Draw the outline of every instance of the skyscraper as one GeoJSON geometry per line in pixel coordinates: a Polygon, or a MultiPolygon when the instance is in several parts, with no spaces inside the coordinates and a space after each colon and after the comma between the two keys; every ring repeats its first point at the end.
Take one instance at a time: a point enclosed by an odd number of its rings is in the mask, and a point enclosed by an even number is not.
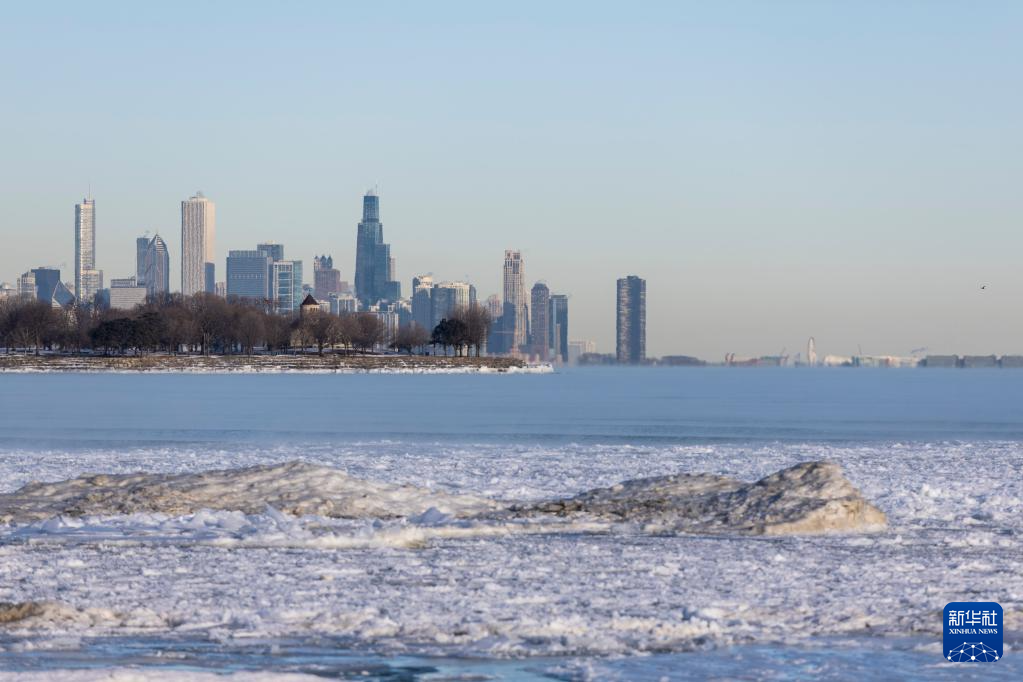
{"type": "Polygon", "coordinates": [[[432,314],[432,295],[433,279],[431,275],[420,275],[412,278],[412,288],[411,311],[413,321],[428,332],[432,331],[434,325],[432,314]]]}
{"type": "Polygon", "coordinates": [[[215,204],[198,191],[195,196],[181,202],[181,293],[187,296],[202,292],[215,293],[215,204]]]}
{"type": "Polygon", "coordinates": [[[270,257],[273,261],[284,261],[284,248],[283,244],[273,243],[263,243],[261,244],[257,244],[257,251],[263,252],[266,256],[270,257]]]}
{"type": "Polygon", "coordinates": [[[339,294],[341,290],[340,270],[333,268],[333,264],[332,255],[316,256],[313,261],[314,279],[314,295],[317,300],[322,301],[327,301],[331,294],[339,294]]]}
{"type": "Polygon", "coordinates": [[[555,294],[550,296],[550,321],[549,325],[550,339],[549,345],[552,350],[554,358],[565,364],[568,360],[568,296],[561,294],[555,294]]]}
{"type": "Polygon", "coordinates": [[[492,322],[495,323],[502,314],[503,310],[502,303],[500,297],[495,294],[492,294],[486,299],[485,308],[492,322]]]}
{"type": "Polygon", "coordinates": [[[617,301],[616,305],[617,315],[616,331],[617,345],[617,359],[618,363],[638,364],[645,361],[646,281],[636,276],[630,276],[617,280],[617,301]]]}
{"type": "Polygon", "coordinates": [[[136,238],[136,268],[135,277],[137,286],[145,286],[145,259],[151,239],[147,236],[143,236],[136,238]]]}
{"type": "Polygon", "coordinates": [[[394,260],[390,254],[390,245],[383,242],[383,226],[379,219],[379,197],[372,190],[364,196],[362,221],[358,224],[355,278],[356,295],[365,309],[383,299],[394,301],[400,298],[400,283],[394,279],[394,260]]]}
{"type": "Polygon", "coordinates": [[[532,288],[531,293],[531,341],[530,348],[532,354],[542,361],[547,360],[549,355],[550,339],[549,325],[550,319],[550,291],[547,285],[542,282],[536,282],[532,288]]]}
{"type": "Polygon", "coordinates": [[[75,295],[80,303],[90,304],[98,290],[102,288],[102,272],[95,269],[95,201],[90,198],[84,198],[81,203],[75,204],[75,295]]]}
{"type": "Polygon", "coordinates": [[[274,303],[275,311],[279,313],[294,313],[299,311],[304,295],[302,289],[302,261],[273,261],[271,271],[271,293],[274,303]]]}
{"type": "Polygon", "coordinates": [[[226,262],[226,295],[231,298],[246,299],[252,301],[263,301],[270,298],[270,281],[272,277],[272,266],[274,262],[265,250],[230,250],[226,262]]]}
{"type": "Polygon", "coordinates": [[[449,317],[453,311],[466,308],[473,302],[471,292],[472,288],[470,284],[463,282],[442,282],[433,285],[431,293],[431,325],[425,329],[431,330],[443,319],[449,317]]]}
{"type": "Polygon", "coordinates": [[[527,341],[527,323],[528,309],[524,287],[524,263],[519,251],[506,250],[503,271],[503,287],[504,305],[503,326],[505,333],[510,335],[510,344],[506,350],[510,352],[518,351],[527,341]]]}
{"type": "Polygon", "coordinates": [[[31,270],[36,288],[35,294],[37,300],[47,302],[52,302],[57,291],[61,283],[61,274],[59,269],[48,267],[39,267],[31,270]]]}
{"type": "Polygon", "coordinates": [[[23,299],[37,299],[37,286],[34,272],[30,270],[22,274],[17,281],[18,296],[23,299]]]}
{"type": "Polygon", "coordinates": [[[143,280],[149,297],[169,294],[169,250],[163,239],[158,234],[148,241],[143,260],[143,280]]]}

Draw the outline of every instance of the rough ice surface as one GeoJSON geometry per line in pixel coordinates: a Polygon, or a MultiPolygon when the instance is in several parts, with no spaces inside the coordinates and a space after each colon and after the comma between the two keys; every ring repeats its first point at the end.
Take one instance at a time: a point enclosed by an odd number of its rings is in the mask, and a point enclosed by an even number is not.
{"type": "Polygon", "coordinates": [[[448,494],[410,485],[387,484],[354,478],[334,468],[296,461],[283,464],[177,474],[94,474],[57,482],[28,484],[12,494],[0,494],[0,522],[21,522],[45,519],[60,515],[80,516],[117,513],[157,512],[178,515],[209,509],[257,513],[268,506],[295,516],[314,514],[342,518],[388,518],[410,516],[434,507],[447,514],[465,516],[496,506],[494,502],[475,496],[448,494]]]}
{"type": "MultiPolygon", "coordinates": [[[[331,467],[294,461],[281,464],[181,474],[91,474],[60,482],[27,484],[14,493],[0,494],[0,523],[41,521],[16,532],[21,537],[70,531],[76,536],[100,533],[112,522],[90,517],[107,514],[159,514],[150,524],[148,516],[134,521],[156,527],[146,534],[165,536],[176,525],[181,532],[200,531],[200,538],[208,536],[212,528],[235,533],[261,527],[250,515],[264,510],[274,530],[293,531],[297,526],[282,514],[352,519],[408,517],[415,526],[434,528],[433,535],[465,537],[473,533],[490,534],[495,525],[450,526],[450,519],[480,517],[484,512],[509,508],[509,504],[476,496],[444,493],[411,485],[395,485],[359,479],[331,467]],[[207,517],[207,510],[242,512],[228,519],[207,517]],[[190,514],[184,522],[165,517],[190,514]]],[[[843,477],[837,464],[813,461],[791,467],[752,483],[707,474],[645,478],[541,504],[513,504],[514,515],[523,521],[544,513],[562,517],[594,517],[613,521],[642,523],[647,531],[744,532],[763,534],[810,533],[883,528],[886,518],[843,477]]],[[[330,545],[330,538],[316,536],[317,546],[338,548],[349,544],[330,545]]],[[[534,528],[521,523],[503,525],[503,530],[534,528]]],[[[323,519],[311,521],[322,529],[323,519]]]]}
{"type": "MultiPolygon", "coordinates": [[[[55,517],[0,526],[0,600],[22,615],[0,625],[4,635],[49,638],[136,634],[199,636],[226,643],[300,635],[336,638],[346,646],[400,654],[480,656],[540,656],[676,652],[738,644],[811,643],[821,637],[940,635],[940,606],[969,592],[1001,602],[1010,634],[1023,625],[1023,444],[1013,442],[826,444],[599,445],[465,444],[375,441],[339,446],[312,442],[268,448],[191,445],[46,451],[0,450],[0,487],[10,493],[34,480],[60,480],[102,470],[110,476],[142,470],[170,474],[265,465],[301,458],[383,486],[413,486],[449,496],[540,504],[637,479],[703,473],[752,483],[805,461],[825,459],[841,466],[850,483],[887,516],[888,527],[880,532],[805,535],[649,533],[641,520],[556,516],[466,519],[432,501],[402,509],[406,516],[350,519],[282,514],[279,507],[234,511],[144,512],[55,517]]],[[[616,497],[605,491],[581,498],[614,506],[616,497]]],[[[587,662],[602,676],[615,665],[605,660],[587,662]]]]}
{"type": "Polygon", "coordinates": [[[785,469],[753,483],[747,483],[726,477],[707,474],[662,476],[629,481],[607,488],[590,491],[566,500],[557,500],[516,509],[520,515],[538,511],[564,516],[577,515],[583,513],[621,521],[642,523],[647,531],[682,531],[694,533],[741,532],[773,535],[878,529],[886,524],[885,514],[871,504],[844,478],[838,465],[827,462],[806,462],[785,469]]]}

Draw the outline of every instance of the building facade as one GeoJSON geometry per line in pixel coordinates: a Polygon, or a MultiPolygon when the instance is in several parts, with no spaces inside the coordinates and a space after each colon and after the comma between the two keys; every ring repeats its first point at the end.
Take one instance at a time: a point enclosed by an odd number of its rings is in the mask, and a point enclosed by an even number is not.
{"type": "Polygon", "coordinates": [[[139,285],[135,276],[128,278],[112,278],[110,283],[109,296],[109,305],[110,309],[131,310],[146,302],[147,288],[139,285]]]}
{"type": "Polygon", "coordinates": [[[394,277],[395,264],[390,252],[390,245],[383,242],[383,227],[380,221],[379,198],[374,191],[369,191],[363,198],[363,210],[362,221],[358,224],[355,278],[355,291],[362,307],[367,308],[382,300],[395,301],[400,298],[400,284],[394,277]]]}
{"type": "Polygon", "coordinates": [[[40,267],[32,269],[33,281],[35,285],[35,296],[37,300],[49,303],[53,301],[59,287],[62,286],[60,270],[55,268],[40,267]]]}
{"type": "Polygon", "coordinates": [[[205,292],[215,293],[215,204],[200,192],[194,196],[181,202],[181,293],[187,296],[205,292]]]}
{"type": "Polygon", "coordinates": [[[523,260],[519,251],[506,250],[503,269],[503,286],[504,308],[502,324],[502,332],[508,336],[505,352],[515,352],[519,350],[526,344],[528,337],[528,308],[524,286],[525,276],[523,260]]]}
{"type": "Polygon", "coordinates": [[[92,302],[97,292],[103,288],[103,281],[102,272],[96,269],[95,250],[95,201],[91,198],[84,198],[81,203],[75,204],[75,270],[74,293],[79,302],[87,304],[92,302]]]}
{"type": "Polygon", "coordinates": [[[148,236],[136,237],[136,269],[135,276],[137,285],[141,286],[145,286],[145,260],[149,245],[151,240],[148,236]]]}
{"type": "Polygon", "coordinates": [[[149,296],[162,296],[170,293],[170,259],[169,250],[164,240],[157,234],[148,242],[143,261],[143,276],[142,280],[149,296]]]}
{"type": "Polygon", "coordinates": [[[431,275],[420,275],[412,278],[411,318],[413,322],[429,332],[433,329],[432,295],[433,279],[431,275]]]}
{"type": "Polygon", "coordinates": [[[22,274],[17,281],[17,289],[19,298],[26,299],[37,299],[37,289],[34,271],[31,270],[22,274]]]}
{"type": "Polygon", "coordinates": [[[618,363],[631,364],[639,364],[645,361],[646,355],[645,341],[646,331],[645,325],[646,321],[646,281],[636,276],[629,276],[617,280],[617,289],[616,310],[617,314],[616,331],[616,354],[618,363]]]}
{"type": "Polygon", "coordinates": [[[549,345],[553,359],[563,363],[568,363],[568,296],[563,294],[555,294],[550,296],[549,306],[550,310],[549,323],[549,345]]]}
{"type": "Polygon", "coordinates": [[[263,250],[231,250],[228,255],[226,262],[226,293],[228,297],[256,301],[270,300],[270,283],[273,273],[273,259],[263,250]]]}
{"type": "Polygon", "coordinates": [[[261,244],[257,244],[257,251],[263,252],[266,256],[270,257],[273,261],[281,261],[285,260],[284,244],[274,243],[263,243],[261,244]]]}
{"type": "Polygon", "coordinates": [[[271,268],[271,291],[275,312],[282,314],[290,314],[298,311],[304,296],[302,288],[302,261],[274,261],[271,268]]]}
{"type": "Polygon", "coordinates": [[[442,282],[433,285],[431,292],[431,320],[430,325],[424,328],[431,330],[443,319],[447,318],[456,310],[467,308],[472,302],[472,287],[466,282],[442,282]]]}
{"type": "Polygon", "coordinates": [[[531,293],[531,334],[530,353],[543,362],[549,358],[550,338],[549,322],[550,312],[550,290],[544,282],[536,282],[532,288],[531,293]]]}
{"type": "Polygon", "coordinates": [[[332,256],[325,255],[314,257],[313,261],[314,281],[314,297],[320,301],[326,301],[331,294],[341,294],[341,284],[340,271],[334,268],[332,256]]]}

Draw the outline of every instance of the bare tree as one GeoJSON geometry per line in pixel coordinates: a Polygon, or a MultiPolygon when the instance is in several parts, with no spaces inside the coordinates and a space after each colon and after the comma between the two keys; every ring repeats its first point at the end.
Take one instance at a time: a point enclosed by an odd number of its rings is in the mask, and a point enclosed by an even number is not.
{"type": "Polygon", "coordinates": [[[402,325],[396,332],[394,341],[391,343],[391,347],[397,350],[406,352],[410,354],[416,349],[420,349],[430,342],[430,335],[417,322],[413,322],[407,325],[402,325]]]}
{"type": "Polygon", "coordinates": [[[356,335],[358,336],[360,327],[355,314],[345,313],[338,317],[338,329],[337,327],[338,338],[337,342],[344,348],[346,353],[350,351],[355,342],[356,335]]]}
{"type": "Polygon", "coordinates": [[[201,293],[192,297],[189,302],[198,335],[198,341],[203,355],[209,355],[215,346],[222,345],[226,334],[228,313],[228,303],[220,297],[213,294],[201,293]]]}
{"type": "Polygon", "coordinates": [[[386,330],[384,324],[376,314],[368,313],[357,313],[354,315],[356,322],[356,333],[353,339],[354,345],[365,353],[370,351],[385,338],[386,330]]]}
{"type": "Polygon", "coordinates": [[[304,335],[317,346],[318,354],[322,356],[324,347],[337,344],[341,336],[341,323],[338,317],[322,311],[313,311],[306,314],[303,318],[301,324],[304,335]]]}
{"type": "Polygon", "coordinates": [[[243,352],[248,355],[252,354],[255,346],[262,344],[266,337],[266,326],[263,313],[253,307],[242,311],[237,318],[237,336],[243,352]]]}
{"type": "Polygon", "coordinates": [[[51,343],[57,333],[57,314],[49,302],[35,300],[27,302],[17,308],[15,322],[15,343],[26,348],[32,347],[37,356],[42,347],[51,343]]]}
{"type": "Polygon", "coordinates": [[[293,320],[283,316],[270,314],[265,318],[266,336],[267,343],[269,348],[276,351],[286,351],[291,347],[291,343],[293,326],[293,320]]]}
{"type": "Polygon", "coordinates": [[[473,304],[459,309],[452,314],[452,318],[463,323],[464,329],[460,341],[466,346],[475,350],[475,355],[479,357],[481,348],[485,344],[492,322],[491,316],[484,306],[477,304],[473,304]]]}

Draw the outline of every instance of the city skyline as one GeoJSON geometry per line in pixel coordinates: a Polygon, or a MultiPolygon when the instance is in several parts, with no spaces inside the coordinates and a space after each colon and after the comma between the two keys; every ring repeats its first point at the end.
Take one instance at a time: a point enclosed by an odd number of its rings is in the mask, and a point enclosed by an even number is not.
{"type": "MultiPolygon", "coordinates": [[[[572,296],[572,335],[614,349],[614,280],[633,272],[649,281],[649,355],[685,353],[707,358],[798,351],[814,335],[822,354],[905,353],[923,346],[937,353],[1011,353],[1023,350],[1023,319],[1007,313],[1023,293],[1023,275],[1012,257],[1023,245],[1015,220],[1023,207],[1012,185],[1020,163],[1005,143],[1019,138],[1022,94],[1012,87],[1021,6],[995,2],[983,14],[947,4],[922,10],[913,3],[884,7],[884,16],[852,6],[739,3],[741,12],[727,6],[651,3],[626,11],[607,6],[543,7],[464,8],[252,8],[240,26],[229,7],[202,7],[203,24],[187,26],[197,46],[182,55],[178,39],[188,9],[65,6],[60,20],[34,6],[17,6],[0,32],[4,63],[40,65],[30,73],[12,69],[7,84],[11,105],[1,114],[9,163],[0,172],[9,222],[0,256],[0,280],[12,283],[31,267],[54,264],[72,279],[69,209],[91,187],[97,199],[96,264],[112,278],[133,272],[132,239],[157,230],[178,254],[178,203],[201,188],[218,203],[216,264],[223,269],[227,251],[275,238],[308,265],[315,254],[331,252],[344,281],[355,281],[351,234],[363,190],[377,185],[386,200],[386,222],[403,290],[416,274],[433,271],[437,279],[475,282],[483,299],[503,288],[494,264],[506,248],[522,251],[529,274],[572,296]],[[371,70],[358,66],[383,39],[388,44],[371,70]],[[985,125],[971,124],[982,105],[985,125]]],[[[181,281],[175,256],[170,281],[181,281]]]]}

